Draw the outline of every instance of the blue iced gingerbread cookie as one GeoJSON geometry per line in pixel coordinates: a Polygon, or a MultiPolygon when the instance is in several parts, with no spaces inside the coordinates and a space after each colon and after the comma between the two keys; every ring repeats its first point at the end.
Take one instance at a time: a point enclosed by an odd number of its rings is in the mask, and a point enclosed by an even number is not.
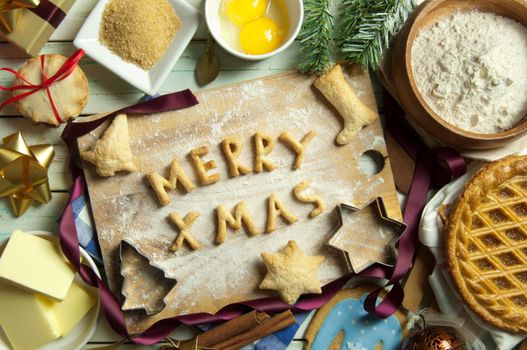
{"type": "Polygon", "coordinates": [[[340,291],[324,306],[316,312],[305,333],[306,342],[305,350],[396,350],[400,349],[406,323],[406,315],[402,312],[398,312],[394,315],[385,319],[381,319],[367,313],[363,306],[366,296],[377,287],[371,286],[359,286],[352,289],[345,289],[340,291]]]}

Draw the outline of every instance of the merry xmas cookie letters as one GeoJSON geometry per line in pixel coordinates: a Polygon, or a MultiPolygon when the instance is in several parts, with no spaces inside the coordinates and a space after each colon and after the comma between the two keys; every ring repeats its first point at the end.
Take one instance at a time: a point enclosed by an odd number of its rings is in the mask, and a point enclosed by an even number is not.
{"type": "MultiPolygon", "coordinates": [[[[313,79],[295,74],[287,74],[199,93],[200,104],[190,109],[130,118],[131,149],[140,171],[130,174],[101,179],[91,167],[86,173],[95,217],[111,288],[116,292],[120,292],[118,262],[110,254],[123,239],[129,242],[140,251],[156,266],[178,282],[166,297],[167,307],[154,317],[129,320],[131,330],[139,332],[153,322],[169,317],[198,312],[214,313],[225,305],[274,295],[275,291],[259,289],[267,270],[259,254],[266,252],[275,254],[282,251],[289,241],[295,241],[304,255],[325,257],[316,274],[322,286],[348,273],[342,253],[325,246],[336,218],[331,209],[343,201],[356,205],[366,203],[378,193],[386,194],[391,200],[392,181],[387,177],[389,170],[373,176],[364,175],[358,166],[360,155],[372,147],[386,154],[378,122],[366,128],[347,147],[336,147],[334,141],[342,123],[325,101],[312,90],[313,79]],[[171,249],[182,231],[170,217],[174,212],[184,224],[185,237],[190,234],[199,248],[193,250],[185,238],[176,250],[171,249]],[[204,172],[208,178],[218,173],[219,181],[203,185],[195,165],[214,161],[215,166],[204,172]],[[298,153],[285,141],[287,131],[304,150],[299,169],[293,169],[298,153]],[[156,193],[147,176],[155,173],[165,179],[165,186],[156,193]],[[163,206],[157,197],[164,191],[170,202],[163,206]],[[182,185],[183,173],[190,182],[189,192],[182,185]],[[204,151],[190,152],[204,146],[209,151],[206,155],[198,156],[204,151]],[[307,201],[309,196],[316,196],[320,201],[307,201]],[[310,130],[316,133],[308,143],[310,130]]],[[[369,107],[374,101],[369,82],[365,74],[353,82],[353,88],[369,107]]],[[[93,134],[80,141],[80,150],[88,149],[93,143],[93,134]]]]}
{"type": "MultiPolygon", "coordinates": [[[[249,237],[264,233],[273,233],[277,227],[277,221],[280,217],[286,224],[292,225],[299,219],[283,202],[277,194],[271,192],[267,199],[267,217],[264,230],[260,230],[254,220],[250,209],[243,200],[238,202],[231,211],[223,205],[219,205],[214,212],[217,220],[217,229],[214,242],[219,245],[225,242],[228,228],[237,231],[243,228],[249,237]]],[[[198,177],[199,182],[195,183],[190,179],[177,159],[173,160],[170,166],[168,179],[156,172],[145,175],[147,180],[154,192],[161,206],[167,206],[172,202],[167,190],[174,190],[179,186],[183,192],[191,192],[199,186],[205,186],[212,185],[221,180],[220,174],[214,170],[218,167],[215,160],[207,160],[203,158],[209,154],[209,149],[205,146],[201,146],[189,151],[189,158],[198,177]]],[[[275,170],[277,166],[270,156],[275,144],[273,136],[258,131],[252,136],[254,153],[252,168],[247,164],[242,164],[239,158],[244,145],[234,137],[227,137],[219,145],[226,160],[231,178],[247,175],[253,172],[258,173],[265,171],[269,172],[275,170]]],[[[193,237],[192,226],[201,214],[197,212],[186,213],[184,216],[176,211],[169,214],[169,220],[177,230],[178,234],[171,248],[174,252],[179,250],[185,246],[192,250],[199,250],[203,245],[193,237]]],[[[288,147],[295,156],[292,168],[296,170],[300,169],[309,144],[316,134],[314,131],[309,131],[299,141],[289,132],[281,133],[278,139],[288,147]]],[[[326,207],[323,199],[317,194],[309,193],[309,181],[303,180],[292,189],[291,195],[299,202],[314,205],[313,210],[309,213],[309,218],[314,218],[322,213],[326,207]]]]}

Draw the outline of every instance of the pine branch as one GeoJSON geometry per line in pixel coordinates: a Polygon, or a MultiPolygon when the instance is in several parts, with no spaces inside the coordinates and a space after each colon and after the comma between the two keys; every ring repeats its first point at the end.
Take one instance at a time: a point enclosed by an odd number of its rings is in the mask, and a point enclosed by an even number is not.
{"type": "Polygon", "coordinates": [[[328,70],[331,64],[332,39],[333,23],[333,17],[330,12],[331,0],[304,0],[304,22],[299,37],[301,44],[302,57],[299,66],[300,72],[322,74],[328,70]]]}
{"type": "Polygon", "coordinates": [[[345,9],[339,18],[340,25],[338,25],[336,37],[337,44],[340,49],[347,38],[354,34],[359,24],[361,19],[368,14],[370,6],[370,0],[342,0],[342,5],[345,9]]]}
{"type": "Polygon", "coordinates": [[[400,29],[415,7],[413,0],[345,0],[347,7],[338,39],[339,48],[346,60],[360,64],[369,69],[375,69],[382,57],[384,49],[388,47],[391,39],[400,29]]]}

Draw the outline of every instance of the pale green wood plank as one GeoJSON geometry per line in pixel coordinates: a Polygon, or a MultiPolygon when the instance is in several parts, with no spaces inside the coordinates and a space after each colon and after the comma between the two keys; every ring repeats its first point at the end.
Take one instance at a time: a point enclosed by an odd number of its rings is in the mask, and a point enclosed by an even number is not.
{"type": "MultiPolygon", "coordinates": [[[[150,346],[130,344],[125,344],[118,348],[121,350],[148,350],[157,349],[161,346],[159,345],[154,345],[150,346]]],[[[303,348],[303,344],[305,344],[301,341],[293,341],[290,345],[286,350],[302,350],[303,348]]],[[[84,347],[84,349],[96,349],[105,345],[109,345],[111,343],[103,343],[93,344],[91,343],[84,347]]]]}
{"type": "MultiPolygon", "coordinates": [[[[94,334],[91,339],[91,342],[101,343],[110,342],[116,342],[120,340],[120,338],[110,327],[106,319],[102,318],[94,334]]],[[[197,328],[188,326],[182,325],[172,333],[172,337],[176,339],[188,339],[198,334],[197,328]]],[[[313,311],[306,319],[302,324],[298,330],[295,335],[295,339],[299,340],[303,339],[305,331],[310,321],[314,314],[313,311]]],[[[295,349],[302,345],[302,341],[297,341],[295,346],[290,349],[295,349]]]]}
{"type": "Polygon", "coordinates": [[[288,346],[287,350],[302,350],[304,345],[304,342],[299,340],[295,340],[288,346]]]}
{"type": "MultiPolygon", "coordinates": [[[[104,342],[118,342],[121,338],[112,330],[107,321],[103,316],[95,332],[90,341],[91,342],[103,343],[104,342]]],[[[191,338],[199,333],[195,327],[185,326],[187,325],[181,325],[170,335],[177,339],[187,339],[191,338]]]]}
{"type": "MultiPolygon", "coordinates": [[[[103,343],[104,342],[116,342],[120,340],[120,338],[110,327],[106,319],[102,317],[98,326],[94,334],[91,339],[91,342],[103,343]]],[[[172,337],[179,339],[188,339],[198,334],[199,333],[195,327],[185,326],[187,325],[181,325],[172,333],[172,337]]],[[[295,339],[302,339],[306,328],[312,318],[311,314],[301,326],[295,335],[295,339]]]]}
{"type": "MultiPolygon", "coordinates": [[[[248,61],[237,58],[228,53],[220,47],[215,47],[216,54],[221,61],[221,71],[230,70],[246,71],[249,70],[281,70],[294,69],[300,57],[298,42],[294,42],[290,47],[283,52],[266,60],[254,61],[248,61]]],[[[201,56],[206,47],[206,43],[202,41],[192,41],[181,56],[171,73],[185,70],[194,71],[197,59],[201,56]]],[[[0,65],[13,68],[17,68],[24,63],[27,58],[23,57],[18,50],[14,49],[10,44],[0,44],[0,65]]],[[[72,54],[76,49],[70,42],[54,42],[46,44],[41,53],[56,53],[66,55],[72,54]]],[[[83,67],[94,63],[91,59],[84,58],[81,63],[83,67]]],[[[2,73],[3,83],[9,75],[2,73]]],[[[98,77],[87,76],[91,79],[98,77]]],[[[126,90],[131,90],[134,88],[130,88],[126,90]]]]}
{"type": "Polygon", "coordinates": [[[120,337],[112,330],[107,321],[105,317],[102,314],[100,317],[100,321],[96,330],[90,341],[91,342],[103,343],[104,342],[116,342],[120,340],[120,337]]]}
{"type": "MultiPolygon", "coordinates": [[[[100,65],[87,57],[82,60],[81,65],[87,75],[90,86],[90,99],[82,114],[91,114],[123,107],[135,103],[143,94],[138,90],[120,79],[100,65]]],[[[282,54],[264,61],[252,62],[235,59],[223,50],[216,50],[222,63],[222,70],[219,76],[213,83],[206,86],[208,88],[219,86],[238,81],[253,79],[288,70],[295,69],[299,55],[296,43],[282,54]]],[[[192,42],[172,71],[170,75],[160,90],[162,94],[187,88],[198,90],[202,87],[197,84],[194,71],[197,60],[205,49],[205,44],[201,42],[192,42]]],[[[0,67],[8,67],[16,69],[24,63],[25,59],[20,57],[19,53],[6,44],[0,44],[0,67]]],[[[52,43],[45,46],[43,52],[69,55],[75,50],[70,43],[52,43]]],[[[0,78],[0,85],[12,86],[13,77],[7,73],[1,73],[0,78]]],[[[0,111],[0,115],[13,115],[17,114],[12,106],[8,106],[0,111]]],[[[0,102],[9,97],[9,92],[0,92],[0,102]]]]}
{"type": "MultiPolygon", "coordinates": [[[[125,343],[127,344],[120,345],[119,350],[148,350],[157,349],[160,347],[157,345],[148,346],[144,345],[140,345],[125,343]]],[[[90,343],[86,345],[86,346],[82,348],[87,350],[90,349],[97,350],[97,349],[108,345],[112,345],[114,343],[110,342],[94,343],[90,342],[90,343]]]]}
{"type": "MultiPolygon", "coordinates": [[[[203,88],[212,88],[239,81],[253,79],[289,70],[294,70],[300,57],[299,42],[295,43],[281,54],[266,60],[253,62],[246,61],[235,58],[223,50],[218,48],[217,53],[222,64],[222,71],[214,82],[204,87],[197,84],[194,71],[196,63],[205,48],[205,44],[201,42],[192,42],[182,56],[163,85],[160,92],[162,94],[188,88],[196,91],[203,88]]],[[[144,94],[120,79],[100,65],[87,57],[81,61],[81,66],[87,74],[90,86],[90,99],[82,114],[92,114],[117,109],[134,103],[144,94]]],[[[9,67],[16,69],[25,61],[18,52],[6,44],[0,44],[0,67],[9,67]]],[[[49,53],[53,52],[68,55],[75,51],[71,43],[49,43],[43,51],[49,53]]],[[[12,76],[3,72],[0,76],[0,84],[8,86],[12,85],[12,76]]],[[[8,106],[0,111],[0,115],[18,115],[12,106],[8,106]]],[[[382,92],[382,87],[374,78],[374,88],[376,93],[382,92]]],[[[9,95],[7,92],[0,92],[0,101],[7,99],[9,95]]]]}
{"type": "Polygon", "coordinates": [[[32,205],[24,215],[17,218],[13,216],[8,199],[4,198],[0,199],[0,221],[2,224],[0,227],[0,239],[7,238],[16,228],[25,231],[31,231],[38,230],[54,232],[54,233],[58,232],[58,225],[57,221],[65,206],[69,195],[66,193],[56,192],[52,194],[52,199],[50,203],[44,205],[36,204],[32,205]]]}

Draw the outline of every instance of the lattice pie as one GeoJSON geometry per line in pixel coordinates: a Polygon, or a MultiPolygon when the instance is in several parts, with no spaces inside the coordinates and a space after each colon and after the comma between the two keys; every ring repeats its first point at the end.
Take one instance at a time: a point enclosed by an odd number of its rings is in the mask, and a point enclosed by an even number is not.
{"type": "Polygon", "coordinates": [[[519,332],[527,332],[527,156],[511,156],[485,165],[468,183],[453,210],[447,228],[447,256],[451,275],[460,294],[474,312],[493,325],[504,330],[519,332]]]}

